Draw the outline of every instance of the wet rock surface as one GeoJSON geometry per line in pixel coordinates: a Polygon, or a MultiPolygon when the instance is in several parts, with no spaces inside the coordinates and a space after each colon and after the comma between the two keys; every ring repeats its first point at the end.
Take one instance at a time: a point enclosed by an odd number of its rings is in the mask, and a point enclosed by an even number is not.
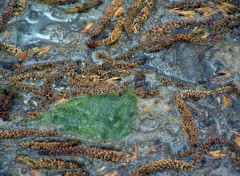
{"type": "MultiPolygon", "coordinates": [[[[102,175],[115,171],[121,176],[128,175],[136,168],[148,162],[166,158],[175,158],[173,154],[187,148],[189,140],[183,130],[182,117],[177,108],[174,99],[180,92],[187,89],[171,85],[165,85],[158,81],[158,76],[165,76],[189,85],[191,90],[215,89],[231,83],[240,86],[240,37],[234,37],[213,45],[207,44],[194,44],[186,42],[178,42],[155,53],[139,52],[134,55],[132,60],[142,58],[148,60],[137,70],[152,70],[145,76],[151,88],[160,87],[160,94],[152,98],[137,98],[138,113],[132,127],[132,132],[121,140],[113,140],[89,139],[68,135],[67,138],[80,139],[83,145],[99,147],[121,151],[125,154],[134,154],[135,146],[139,143],[139,155],[137,160],[131,159],[129,163],[117,163],[89,157],[73,156],[57,156],[58,159],[66,159],[82,164],[82,168],[91,175],[102,175]],[[230,76],[221,76],[222,72],[229,72],[230,76]],[[97,171],[104,167],[103,171],[97,171]]],[[[111,1],[105,0],[102,5],[78,14],[65,14],[64,10],[71,5],[59,6],[52,6],[39,4],[33,1],[29,1],[23,15],[10,21],[10,26],[7,30],[7,34],[1,33],[0,40],[15,45],[23,50],[36,47],[42,48],[50,46],[51,50],[37,58],[32,53],[28,60],[20,64],[25,66],[40,63],[70,59],[78,62],[89,61],[97,65],[100,60],[96,58],[96,53],[101,50],[113,57],[121,54],[136,46],[140,37],[137,33],[131,40],[123,34],[116,44],[92,49],[84,44],[90,39],[87,35],[80,32],[88,23],[99,19],[111,1]]],[[[186,103],[191,112],[198,129],[200,141],[203,141],[210,136],[222,136],[228,138],[232,136],[230,130],[239,132],[240,122],[239,118],[240,112],[240,103],[239,94],[228,93],[223,95],[201,99],[187,99],[186,103]],[[222,103],[226,94],[229,105],[222,103]]],[[[27,154],[34,158],[42,157],[37,151],[19,147],[20,143],[26,141],[37,141],[66,140],[66,136],[62,137],[52,137],[38,138],[30,137],[22,139],[0,139],[0,175],[34,175],[33,169],[16,161],[17,154],[27,154]]],[[[183,171],[178,172],[168,171],[155,172],[151,175],[230,175],[237,176],[240,172],[240,167],[227,157],[214,157],[208,153],[203,157],[200,167],[191,172],[183,171]]],[[[32,110],[30,103],[39,106],[39,102],[32,98],[33,93],[20,92],[22,95],[12,101],[10,113],[11,121],[7,122],[0,119],[0,129],[14,129],[27,126],[24,117],[17,116],[24,111],[28,112],[32,110]]],[[[166,15],[166,9],[162,7],[160,2],[157,2],[158,9],[154,11],[147,22],[141,30],[147,29],[160,22],[171,21],[179,17],[166,15]]],[[[18,63],[17,58],[1,50],[0,69],[11,73],[12,63],[18,63]]],[[[57,170],[37,169],[37,173],[44,175],[56,175],[67,170],[57,170]]],[[[10,84],[8,79],[1,79],[6,74],[1,72],[0,79],[1,86],[6,87],[10,84]]],[[[107,36],[113,27],[109,24],[101,36],[107,36]]],[[[37,127],[45,130],[52,129],[50,124],[37,127]]],[[[211,150],[226,149],[216,147],[211,150]]],[[[4,6],[0,4],[1,13],[4,6]]],[[[125,104],[125,108],[132,105],[125,104]]],[[[41,86],[43,82],[36,83],[41,86]]],[[[189,160],[188,156],[184,161],[189,160]]],[[[126,9],[130,5],[126,4],[126,9]]],[[[57,158],[51,156],[48,158],[57,158]]]]}

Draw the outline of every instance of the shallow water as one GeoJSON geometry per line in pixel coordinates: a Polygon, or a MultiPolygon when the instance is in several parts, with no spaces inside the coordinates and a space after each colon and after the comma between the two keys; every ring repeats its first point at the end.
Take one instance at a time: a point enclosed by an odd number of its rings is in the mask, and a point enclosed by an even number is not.
{"type": "MultiPolygon", "coordinates": [[[[116,150],[133,155],[136,145],[139,144],[139,155],[136,161],[132,156],[129,163],[111,162],[89,157],[69,156],[49,157],[79,162],[83,165],[83,169],[91,175],[102,175],[115,171],[121,176],[128,175],[136,168],[148,162],[166,158],[175,158],[173,154],[186,148],[189,142],[182,130],[182,117],[174,102],[176,95],[187,88],[170,85],[163,85],[158,79],[160,75],[190,86],[187,89],[196,90],[212,90],[230,84],[240,85],[240,36],[231,33],[240,30],[238,21],[238,27],[226,35],[224,39],[215,44],[205,43],[178,42],[158,52],[150,53],[143,49],[132,56],[130,60],[145,59],[145,64],[133,69],[133,74],[123,77],[120,81],[109,84],[117,85],[129,80],[133,80],[134,74],[138,71],[146,70],[146,81],[149,89],[159,88],[161,94],[148,98],[137,97],[138,114],[135,116],[131,133],[120,140],[102,140],[98,138],[79,138],[83,145],[102,147],[116,150]],[[220,76],[220,72],[227,72],[231,76],[220,76]],[[101,167],[105,167],[102,172],[97,172],[101,167]],[[154,152],[149,152],[150,148],[154,152]]],[[[118,42],[112,45],[89,48],[85,43],[91,39],[87,34],[80,32],[90,21],[96,24],[111,1],[104,0],[103,4],[90,9],[83,13],[67,14],[63,11],[73,5],[46,5],[29,0],[22,16],[12,18],[9,22],[9,26],[5,31],[0,33],[0,41],[15,45],[23,50],[30,49],[30,57],[20,64],[25,66],[47,62],[51,62],[63,60],[71,60],[67,62],[81,62],[81,68],[85,68],[83,63],[102,64],[102,60],[96,57],[97,52],[103,52],[112,57],[120,55],[137,45],[141,38],[142,32],[157,24],[180,19],[179,15],[167,13],[167,8],[162,7],[162,1],[157,1],[156,7],[138,34],[133,34],[129,40],[124,31],[118,42]],[[50,47],[51,49],[39,57],[35,56],[36,48],[50,47]]],[[[233,134],[229,130],[239,132],[240,123],[239,119],[240,113],[240,103],[239,94],[229,93],[202,99],[187,99],[187,103],[198,129],[200,141],[203,141],[210,136],[219,136],[230,139],[233,134]],[[223,101],[225,96],[230,105],[225,105],[223,101]]],[[[34,98],[34,92],[24,92],[11,85],[11,77],[14,71],[3,66],[5,62],[18,64],[18,58],[0,49],[0,69],[6,71],[0,74],[1,88],[12,88],[20,94],[13,102],[10,109],[10,121],[4,121],[0,119],[0,129],[6,129],[10,130],[25,127],[31,127],[25,120],[28,113],[39,108],[43,100],[34,98]]],[[[21,163],[16,162],[16,155],[21,154],[27,154],[34,158],[42,157],[34,150],[19,147],[20,142],[38,140],[42,141],[55,140],[76,139],[76,135],[62,133],[60,137],[50,137],[38,138],[30,137],[19,139],[0,139],[0,175],[34,175],[33,168],[21,163]]],[[[151,175],[226,175],[240,175],[240,166],[234,163],[227,157],[214,157],[208,153],[203,157],[201,165],[191,172],[170,170],[152,173],[151,175]]],[[[69,170],[45,169],[40,168],[36,171],[41,175],[58,175],[69,170]]],[[[115,17],[108,24],[101,35],[93,39],[104,38],[110,34],[116,21],[115,17]]],[[[54,91],[64,90],[57,83],[67,79],[66,75],[54,82],[53,87],[54,91]]],[[[44,86],[44,78],[36,82],[26,81],[24,85],[35,85],[39,87],[44,86]]],[[[48,105],[46,101],[47,110],[55,108],[52,101],[48,105]]],[[[38,127],[43,130],[52,129],[51,125],[38,127]]],[[[123,6],[125,13],[130,5],[125,2],[123,6]]],[[[67,67],[62,66],[53,71],[54,73],[67,67]]],[[[213,147],[213,150],[223,150],[225,147],[213,147]]],[[[127,89],[130,89],[137,83],[133,81],[127,89]]],[[[0,7],[2,14],[5,7],[1,2],[0,7]]],[[[189,162],[189,156],[181,160],[189,162]]],[[[121,96],[121,92],[116,94],[121,96]]]]}

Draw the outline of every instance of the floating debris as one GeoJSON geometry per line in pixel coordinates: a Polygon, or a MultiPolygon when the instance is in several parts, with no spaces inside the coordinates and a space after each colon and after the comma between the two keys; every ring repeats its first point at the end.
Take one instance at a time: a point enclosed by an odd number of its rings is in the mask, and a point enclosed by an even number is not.
{"type": "Polygon", "coordinates": [[[104,166],[100,168],[97,170],[97,173],[99,173],[103,172],[106,168],[106,166],[104,166]]]}
{"type": "Polygon", "coordinates": [[[215,157],[225,157],[229,154],[222,152],[224,151],[218,150],[214,150],[216,151],[210,151],[209,154],[215,157]]]}
{"type": "Polygon", "coordinates": [[[93,21],[89,23],[81,30],[80,31],[81,33],[85,33],[89,32],[89,29],[90,31],[93,26],[95,22],[96,21],[93,21]]]}
{"type": "Polygon", "coordinates": [[[37,49],[39,48],[35,49],[36,53],[33,55],[37,58],[38,58],[42,55],[50,51],[52,48],[53,47],[50,46],[46,47],[42,49],[37,49]]]}
{"type": "Polygon", "coordinates": [[[139,150],[140,146],[138,142],[135,146],[134,155],[133,153],[133,158],[136,162],[138,160],[139,152],[139,150]]]}
{"type": "Polygon", "coordinates": [[[102,176],[118,176],[118,172],[116,171],[112,171],[114,172],[107,173],[102,176]]]}

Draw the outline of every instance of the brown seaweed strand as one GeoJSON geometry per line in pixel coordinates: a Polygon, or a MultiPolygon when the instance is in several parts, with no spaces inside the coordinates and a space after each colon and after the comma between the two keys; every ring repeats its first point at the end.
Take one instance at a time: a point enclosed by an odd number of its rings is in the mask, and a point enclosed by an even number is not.
{"type": "Polygon", "coordinates": [[[99,5],[103,3],[103,1],[101,0],[91,0],[91,1],[84,3],[79,4],[66,10],[65,12],[68,13],[78,13],[83,12],[91,8],[99,5]]]}
{"type": "MultiPolygon", "coordinates": [[[[125,62],[116,60],[109,57],[103,53],[102,52],[98,52],[96,55],[96,57],[101,59],[105,61],[104,62],[102,65],[103,68],[109,68],[109,67],[117,69],[123,69],[123,71],[125,71],[136,68],[143,64],[144,60],[139,60],[141,59],[131,62],[132,63],[128,62],[125,62]]],[[[116,70],[111,70],[114,71],[116,70]]]]}
{"type": "Polygon", "coordinates": [[[14,45],[10,45],[6,43],[2,42],[0,42],[0,50],[4,50],[4,51],[9,53],[10,54],[14,55],[14,56],[18,57],[18,58],[20,62],[28,58],[29,52],[28,50],[23,51],[15,46],[14,45]]]}
{"type": "Polygon", "coordinates": [[[108,93],[116,93],[121,92],[127,88],[129,87],[130,82],[126,82],[119,84],[113,85],[105,83],[107,82],[102,82],[92,87],[93,86],[87,87],[82,87],[77,89],[71,90],[64,90],[60,91],[55,95],[53,99],[59,99],[64,98],[77,97],[81,95],[87,94],[92,95],[108,93]]]}
{"type": "Polygon", "coordinates": [[[17,0],[17,3],[15,8],[14,9],[14,16],[21,16],[23,13],[26,7],[27,1],[25,0],[17,0]]]}
{"type": "Polygon", "coordinates": [[[117,42],[117,41],[120,37],[122,33],[122,30],[124,22],[124,15],[123,10],[117,17],[117,21],[111,34],[107,38],[99,40],[93,41],[91,41],[87,42],[87,45],[91,48],[92,48],[103,45],[110,45],[116,42],[117,42]]]}
{"type": "Polygon", "coordinates": [[[65,161],[57,159],[43,158],[36,158],[34,159],[28,156],[29,155],[25,155],[21,154],[23,155],[18,155],[16,159],[17,162],[23,163],[31,167],[36,168],[56,169],[80,169],[81,167],[76,163],[71,162],[69,161],[65,161]]]}
{"type": "Polygon", "coordinates": [[[2,17],[0,17],[0,32],[4,30],[9,20],[13,17],[14,9],[15,2],[14,0],[10,0],[5,11],[3,13],[2,17]]]}
{"type": "Polygon", "coordinates": [[[34,81],[38,81],[36,80],[41,79],[48,76],[52,71],[51,67],[49,70],[49,68],[44,71],[40,73],[35,74],[31,73],[26,73],[12,74],[14,75],[10,80],[12,84],[17,85],[15,84],[20,84],[20,83],[25,80],[34,81]]]}
{"type": "Polygon", "coordinates": [[[44,150],[39,153],[42,155],[52,155],[56,156],[61,155],[80,156],[87,156],[101,159],[109,161],[118,162],[126,162],[127,158],[126,157],[128,156],[124,156],[122,152],[115,151],[111,150],[103,149],[95,147],[75,146],[77,147],[71,147],[63,149],[51,150],[44,150]]]}
{"type": "Polygon", "coordinates": [[[160,95],[160,89],[158,88],[156,88],[148,90],[144,90],[144,88],[140,87],[133,87],[133,93],[138,96],[142,98],[152,98],[160,95]]]}
{"type": "Polygon", "coordinates": [[[209,25],[213,22],[214,18],[215,17],[209,17],[198,19],[187,19],[175,21],[168,22],[159,24],[147,30],[143,33],[143,38],[144,38],[148,39],[150,36],[155,35],[159,36],[164,35],[171,33],[173,29],[186,28],[184,27],[195,26],[205,26],[209,25]]]}
{"type": "Polygon", "coordinates": [[[183,124],[189,136],[190,141],[190,145],[188,149],[182,152],[177,154],[178,157],[184,157],[192,153],[193,150],[195,146],[198,142],[198,138],[199,139],[197,127],[195,123],[191,113],[186,104],[182,98],[181,95],[177,95],[175,99],[175,103],[179,112],[182,114],[183,120],[183,124]]]}
{"type": "Polygon", "coordinates": [[[185,34],[176,34],[171,37],[152,47],[147,49],[148,52],[155,52],[159,51],[163,48],[171,45],[179,41],[190,42],[206,42],[206,38],[200,38],[203,36],[204,32],[200,30],[196,30],[198,31],[193,31],[189,33],[185,34]]]}
{"type": "Polygon", "coordinates": [[[16,93],[15,92],[4,89],[1,89],[0,87],[0,119],[1,117],[3,121],[10,121],[10,118],[9,113],[11,105],[16,95],[16,93]]]}
{"type": "Polygon", "coordinates": [[[168,78],[161,76],[162,77],[158,77],[157,80],[159,80],[162,84],[166,86],[173,85],[180,88],[187,89],[193,88],[194,86],[188,83],[182,82],[181,80],[181,82],[177,80],[171,79],[173,78],[168,78]]]}
{"type": "Polygon", "coordinates": [[[144,48],[146,45],[147,44],[141,43],[140,44],[133,48],[132,48],[127,52],[114,58],[114,59],[118,60],[122,60],[126,58],[130,58],[132,56],[137,52],[144,48]]]}
{"type": "MultiPolygon", "coordinates": [[[[216,22],[213,26],[211,32],[211,42],[214,43],[221,41],[230,30],[228,27],[230,22],[235,21],[240,21],[239,18],[240,20],[240,14],[235,14],[237,15],[232,15],[224,16],[224,18],[216,22]]],[[[239,22],[238,23],[239,25],[239,22]]]]}
{"type": "Polygon", "coordinates": [[[198,142],[198,131],[195,123],[193,119],[192,115],[185,102],[184,103],[184,99],[189,98],[205,98],[208,96],[212,96],[214,97],[220,94],[231,92],[238,93],[238,92],[237,88],[233,85],[229,85],[231,86],[227,86],[220,88],[216,89],[212,91],[192,91],[190,90],[184,91],[177,95],[175,99],[175,103],[180,113],[182,114],[184,127],[186,128],[188,135],[189,133],[190,144],[189,148],[185,151],[184,151],[177,155],[179,157],[183,157],[189,155],[193,150],[197,144],[198,142]]]}
{"type": "Polygon", "coordinates": [[[68,62],[69,64],[69,60],[64,60],[64,61],[48,62],[41,63],[28,66],[18,66],[20,67],[16,69],[18,70],[13,74],[13,76],[18,75],[21,73],[33,72],[40,71],[46,69],[54,68],[63,66],[67,64],[68,62]]]}
{"type": "Polygon", "coordinates": [[[233,152],[228,152],[228,154],[229,154],[232,161],[239,165],[240,165],[240,157],[238,156],[233,152]]]}
{"type": "Polygon", "coordinates": [[[131,33],[133,32],[131,26],[132,23],[134,19],[138,12],[138,11],[143,4],[143,0],[135,0],[131,7],[128,10],[128,14],[125,21],[124,28],[125,31],[128,37],[130,37],[131,33]]]}
{"type": "Polygon", "coordinates": [[[142,63],[142,61],[141,60],[137,60],[131,63],[127,62],[119,61],[112,60],[107,62],[106,62],[102,65],[105,66],[110,66],[116,69],[120,69],[127,70],[133,69],[138,67],[143,64],[142,63]]]}
{"type": "Polygon", "coordinates": [[[53,94],[54,92],[52,86],[53,82],[57,79],[65,75],[66,74],[70,77],[74,76],[74,73],[75,65],[71,65],[67,68],[64,68],[60,71],[54,74],[47,78],[44,84],[44,87],[42,89],[42,93],[41,91],[42,96],[46,97],[48,99],[52,99],[53,94]],[[70,74],[72,75],[69,75],[70,74]]]}
{"type": "Polygon", "coordinates": [[[202,156],[208,152],[212,146],[221,144],[222,145],[226,146],[228,148],[228,152],[232,154],[232,157],[230,154],[230,156],[233,160],[239,158],[235,154],[239,152],[239,149],[237,149],[236,145],[229,141],[225,139],[216,137],[212,137],[210,138],[209,138],[205,141],[199,146],[198,147],[194,153],[193,157],[192,158],[190,163],[195,166],[199,165],[201,162],[201,160],[202,156]]]}
{"type": "Polygon", "coordinates": [[[203,0],[196,0],[191,1],[180,1],[169,3],[164,4],[164,7],[171,8],[176,8],[183,9],[194,8],[205,7],[209,5],[208,2],[209,1],[203,0]]]}
{"type": "Polygon", "coordinates": [[[30,94],[30,92],[39,94],[40,92],[41,94],[41,88],[37,86],[33,85],[25,85],[17,84],[13,86],[18,90],[20,90],[25,92],[29,92],[30,94]]]}
{"type": "MultiPolygon", "coordinates": [[[[25,118],[35,119],[39,118],[43,113],[43,109],[45,108],[39,108],[41,109],[36,109],[30,112],[27,112],[27,114],[23,116],[27,117],[25,118]]],[[[49,105],[48,101],[46,104],[45,102],[45,105],[49,105]]]]}
{"type": "Polygon", "coordinates": [[[47,77],[50,79],[48,76],[53,70],[56,67],[62,66],[66,63],[65,62],[58,62],[48,62],[40,64],[37,64],[30,66],[18,68],[18,69],[14,74],[13,72],[12,77],[10,80],[12,85],[19,90],[21,90],[27,92],[33,92],[39,94],[41,94],[42,90],[41,87],[33,85],[24,85],[23,82],[25,80],[31,81],[35,81],[42,78],[47,77]],[[44,71],[37,74],[28,73],[28,72],[41,71],[43,70],[45,70],[44,71]]]}
{"type": "MultiPolygon", "coordinates": [[[[143,59],[139,59],[132,62],[128,62],[113,60],[115,59],[111,59],[107,61],[106,61],[100,65],[96,65],[94,66],[92,65],[87,68],[82,70],[82,75],[77,75],[74,79],[74,80],[82,82],[85,80],[90,82],[103,81],[110,78],[118,76],[119,77],[123,77],[127,76],[132,73],[134,68],[137,68],[145,63],[145,60],[143,59]]],[[[98,57],[106,57],[102,55],[103,53],[98,57]]]]}
{"type": "Polygon", "coordinates": [[[225,87],[218,88],[214,90],[204,91],[206,90],[201,91],[203,90],[196,91],[188,90],[182,92],[177,96],[179,96],[184,99],[189,98],[198,98],[196,99],[206,98],[208,96],[213,96],[213,97],[218,95],[221,94],[229,92],[237,93],[238,90],[236,86],[234,85],[229,85],[227,86],[223,86],[225,87]]]}
{"type": "MultiPolygon", "coordinates": [[[[150,37],[149,36],[155,33],[159,36],[155,37],[154,37],[145,41],[140,41],[138,45],[132,48],[127,52],[114,58],[114,59],[118,60],[122,60],[126,58],[129,58],[137,52],[146,47],[147,46],[155,45],[161,41],[161,37],[165,35],[170,33],[174,27],[179,28],[187,26],[191,24],[191,25],[195,25],[194,23],[205,25],[209,24],[210,20],[211,21],[213,20],[209,18],[205,18],[207,19],[200,20],[196,22],[197,21],[192,20],[188,20],[176,21],[168,23],[165,23],[159,26],[156,26],[145,32],[144,31],[143,39],[146,36],[150,37]]],[[[206,41],[206,39],[205,38],[201,38],[199,39],[195,36],[197,36],[202,33],[201,29],[196,31],[192,31],[191,36],[192,36],[196,37],[191,39],[194,41],[206,41]]],[[[102,57],[106,58],[110,58],[104,54],[102,54],[102,57]]],[[[185,36],[186,41],[189,37],[190,36],[185,36]]]]}
{"type": "Polygon", "coordinates": [[[230,29],[226,27],[228,25],[229,21],[228,19],[223,19],[221,20],[214,25],[211,31],[211,41],[212,43],[216,43],[222,40],[225,36],[230,30],[230,29]]]}
{"type": "Polygon", "coordinates": [[[64,173],[60,176],[87,176],[90,175],[86,172],[82,171],[74,171],[76,172],[72,171],[69,171],[64,173]]]}
{"type": "Polygon", "coordinates": [[[157,42],[158,44],[160,39],[158,38],[154,38],[154,39],[147,41],[142,42],[141,40],[138,44],[138,45],[130,49],[125,53],[121,55],[114,57],[116,58],[111,58],[105,54],[103,53],[99,54],[99,58],[105,59],[110,60],[108,59],[118,60],[122,60],[126,58],[130,58],[137,52],[145,48],[146,46],[151,45],[155,45],[157,42]]]}
{"type": "Polygon", "coordinates": [[[18,48],[15,47],[17,46],[7,44],[7,43],[0,42],[0,49],[5,51],[9,53],[10,54],[15,55],[13,56],[18,56],[21,52],[22,54],[22,50],[18,48]]]}
{"type": "Polygon", "coordinates": [[[132,23],[131,27],[134,33],[137,33],[142,27],[145,22],[146,22],[154,8],[156,1],[154,0],[147,0],[145,1],[143,6],[144,6],[140,13],[138,15],[133,22],[133,25],[132,23]]]}
{"type": "Polygon", "coordinates": [[[0,139],[8,139],[19,138],[32,137],[30,136],[34,137],[38,137],[51,136],[59,136],[59,134],[57,132],[53,131],[40,130],[34,129],[16,129],[12,130],[0,130],[0,139]]]}
{"type": "Polygon", "coordinates": [[[105,27],[107,23],[111,20],[115,13],[118,8],[123,4],[123,0],[113,0],[107,8],[104,13],[102,17],[98,23],[95,29],[91,32],[90,31],[90,36],[93,37],[99,35],[105,27]]]}
{"type": "Polygon", "coordinates": [[[40,150],[47,149],[55,149],[71,147],[75,146],[81,143],[79,142],[81,141],[74,141],[70,140],[72,141],[51,141],[47,142],[43,141],[34,141],[24,142],[20,143],[20,144],[21,147],[25,147],[37,150],[42,149],[40,150]]]}
{"type": "Polygon", "coordinates": [[[229,151],[230,157],[233,161],[239,164],[240,160],[239,156],[236,155],[237,152],[239,152],[239,149],[236,149],[236,147],[233,143],[228,141],[228,140],[216,137],[214,138],[210,138],[203,142],[195,151],[190,163],[185,163],[187,162],[177,160],[169,159],[164,159],[156,161],[151,162],[140,167],[133,171],[130,175],[131,176],[141,176],[146,174],[147,173],[157,171],[162,171],[168,169],[177,170],[182,169],[180,170],[192,171],[196,166],[200,164],[203,155],[207,153],[211,147],[217,144],[219,144],[223,145],[227,147],[229,151]]]}
{"type": "Polygon", "coordinates": [[[78,1],[79,0],[38,0],[36,1],[43,4],[52,5],[65,5],[74,3],[78,1]]]}
{"type": "Polygon", "coordinates": [[[155,45],[160,42],[161,38],[159,37],[155,37],[153,38],[152,38],[146,41],[140,41],[137,46],[136,46],[132,48],[128,51],[125,53],[114,58],[114,59],[118,60],[122,60],[126,58],[130,58],[129,59],[137,52],[147,47],[148,46],[155,45]]]}
{"type": "Polygon", "coordinates": [[[180,170],[191,171],[193,168],[194,167],[190,164],[186,162],[172,159],[168,158],[170,159],[164,159],[156,161],[151,162],[140,167],[133,171],[129,176],[143,176],[150,172],[157,171],[167,170],[171,169],[175,170],[182,169],[180,170]]]}

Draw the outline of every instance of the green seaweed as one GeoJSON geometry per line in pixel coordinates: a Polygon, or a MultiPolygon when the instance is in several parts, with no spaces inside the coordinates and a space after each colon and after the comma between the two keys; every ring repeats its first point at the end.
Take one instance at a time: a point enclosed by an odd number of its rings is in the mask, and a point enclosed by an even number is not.
{"type": "Polygon", "coordinates": [[[128,90],[121,95],[113,94],[93,95],[89,95],[78,98],[59,105],[55,108],[46,112],[40,119],[32,121],[31,125],[54,127],[57,127],[64,134],[70,134],[74,136],[79,138],[112,140],[121,139],[123,138],[132,132],[132,125],[135,119],[137,112],[137,100],[136,96],[131,92],[133,91],[128,90]]]}

